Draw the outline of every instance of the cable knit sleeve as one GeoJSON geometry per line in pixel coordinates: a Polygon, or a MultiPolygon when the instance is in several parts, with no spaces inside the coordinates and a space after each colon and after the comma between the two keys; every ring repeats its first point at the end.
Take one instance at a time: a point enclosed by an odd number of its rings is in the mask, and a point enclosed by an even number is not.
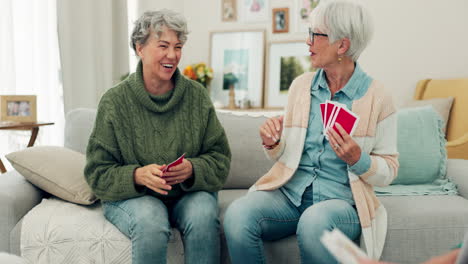
{"type": "Polygon", "coordinates": [[[94,128],[88,143],[86,155],[86,164],[84,172],[86,180],[97,197],[104,201],[109,200],[121,200],[144,195],[146,188],[137,189],[134,183],[133,175],[134,171],[140,165],[136,164],[124,164],[122,156],[116,138],[114,124],[113,122],[116,118],[112,102],[104,95],[99,105],[94,128]]]}
{"type": "Polygon", "coordinates": [[[204,91],[203,107],[207,117],[204,121],[204,129],[199,156],[187,159],[192,163],[194,174],[192,180],[186,182],[181,185],[185,191],[208,191],[213,192],[221,189],[227,178],[230,168],[231,154],[227,138],[225,132],[216,115],[216,113],[207,93],[204,91]]]}

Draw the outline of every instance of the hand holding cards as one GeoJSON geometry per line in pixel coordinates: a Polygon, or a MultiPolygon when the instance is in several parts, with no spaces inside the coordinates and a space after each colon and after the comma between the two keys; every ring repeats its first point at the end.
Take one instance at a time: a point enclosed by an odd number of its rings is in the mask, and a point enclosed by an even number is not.
{"type": "Polygon", "coordinates": [[[167,165],[162,171],[163,173],[167,172],[170,168],[178,165],[182,163],[185,156],[185,153],[183,154],[178,158],[174,161],[167,165]]]}
{"type": "MultiPolygon", "coordinates": [[[[358,124],[359,118],[356,114],[347,109],[346,105],[331,101],[327,100],[326,103],[321,103],[320,105],[321,115],[323,123],[323,133],[326,134],[327,129],[333,128],[338,134],[339,132],[337,128],[336,129],[335,123],[339,123],[344,129],[348,134],[352,136],[358,124]]],[[[326,136],[327,140],[329,138],[326,136]]]]}

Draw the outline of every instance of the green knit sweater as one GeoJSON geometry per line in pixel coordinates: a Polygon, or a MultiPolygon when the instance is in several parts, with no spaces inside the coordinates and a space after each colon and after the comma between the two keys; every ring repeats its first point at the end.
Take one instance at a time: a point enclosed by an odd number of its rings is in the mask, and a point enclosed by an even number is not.
{"type": "Polygon", "coordinates": [[[136,72],[104,94],[99,104],[94,128],[89,140],[86,157],[87,163],[84,172],[87,182],[98,198],[104,201],[122,200],[149,194],[164,200],[179,198],[184,192],[199,191],[215,192],[222,188],[229,171],[231,154],[225,132],[218,119],[206,89],[198,83],[186,78],[177,70],[172,78],[176,87],[164,95],[156,96],[152,95],[145,90],[142,75],[141,61],[136,72]],[[135,186],[133,174],[136,168],[152,164],[168,164],[184,153],[193,166],[193,177],[181,184],[173,185],[167,196],[161,195],[145,187],[135,186]]]}

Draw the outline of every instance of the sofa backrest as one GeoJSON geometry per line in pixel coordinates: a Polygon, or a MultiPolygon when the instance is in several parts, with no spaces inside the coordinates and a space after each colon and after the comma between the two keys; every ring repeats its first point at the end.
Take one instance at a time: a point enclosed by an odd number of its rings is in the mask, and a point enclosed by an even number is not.
{"type": "Polygon", "coordinates": [[[268,159],[264,153],[259,134],[259,128],[267,118],[263,116],[259,117],[255,117],[244,114],[239,116],[229,113],[224,113],[218,112],[217,115],[226,132],[232,155],[230,172],[226,183],[224,189],[249,188],[259,178],[269,170],[274,163],[268,159]]]}
{"type": "MultiPolygon", "coordinates": [[[[258,130],[261,124],[265,121],[266,117],[255,117],[248,115],[238,115],[218,112],[217,115],[226,132],[231,150],[232,154],[231,167],[227,182],[224,187],[225,189],[248,188],[272,166],[273,162],[268,160],[263,152],[258,130]]],[[[68,112],[66,116],[65,133],[65,147],[85,154],[88,141],[94,125],[96,114],[96,109],[79,108],[68,112]]]]}
{"type": "Polygon", "coordinates": [[[92,131],[94,125],[96,114],[96,109],[81,108],[77,108],[67,113],[66,118],[65,126],[64,145],[65,147],[84,154],[86,153],[86,149],[90,135],[92,131]]]}

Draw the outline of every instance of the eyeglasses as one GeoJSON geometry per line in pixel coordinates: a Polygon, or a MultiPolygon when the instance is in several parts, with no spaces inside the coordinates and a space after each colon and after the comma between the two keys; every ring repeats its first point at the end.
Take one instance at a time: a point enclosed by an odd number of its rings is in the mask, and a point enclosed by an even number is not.
{"type": "Polygon", "coordinates": [[[309,28],[309,34],[310,42],[313,43],[315,35],[316,36],[321,36],[328,37],[328,35],[327,34],[317,33],[313,32],[311,28],[309,28]]]}

